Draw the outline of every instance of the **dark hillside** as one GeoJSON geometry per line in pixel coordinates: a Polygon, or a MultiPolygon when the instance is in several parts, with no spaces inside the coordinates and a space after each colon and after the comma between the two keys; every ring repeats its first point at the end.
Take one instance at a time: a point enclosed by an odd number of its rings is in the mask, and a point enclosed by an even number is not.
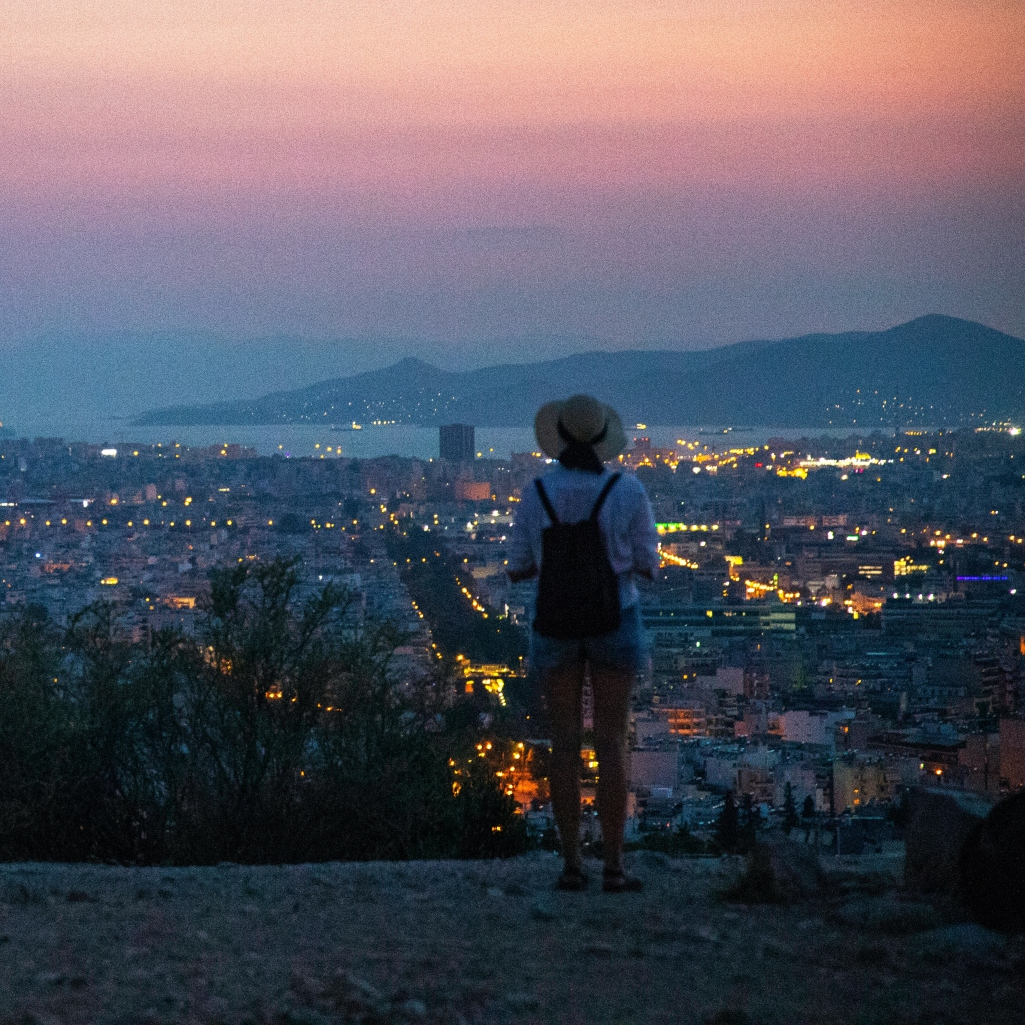
{"type": "Polygon", "coordinates": [[[232,424],[393,422],[429,425],[460,420],[480,426],[527,426],[541,402],[576,391],[592,391],[615,403],[626,419],[668,425],[724,424],[793,427],[859,426],[872,427],[939,426],[1021,418],[1025,411],[1025,342],[974,322],[932,314],[885,331],[808,336],[775,342],[750,342],[699,352],[592,352],[540,363],[501,365],[463,372],[445,372],[415,358],[405,359],[385,369],[322,382],[300,390],[270,394],[255,400],[159,409],[138,419],[140,424],[232,424]]]}

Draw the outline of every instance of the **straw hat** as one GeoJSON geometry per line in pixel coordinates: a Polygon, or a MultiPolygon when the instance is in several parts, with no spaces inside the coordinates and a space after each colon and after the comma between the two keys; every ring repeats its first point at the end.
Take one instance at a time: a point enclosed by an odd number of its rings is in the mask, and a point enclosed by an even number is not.
{"type": "Polygon", "coordinates": [[[578,441],[591,443],[599,459],[604,462],[615,458],[625,449],[627,441],[619,415],[610,407],[589,395],[577,394],[565,400],[548,402],[540,408],[535,418],[535,433],[541,449],[546,456],[557,460],[569,443],[560,435],[559,428],[560,421],[565,432],[578,441]]]}

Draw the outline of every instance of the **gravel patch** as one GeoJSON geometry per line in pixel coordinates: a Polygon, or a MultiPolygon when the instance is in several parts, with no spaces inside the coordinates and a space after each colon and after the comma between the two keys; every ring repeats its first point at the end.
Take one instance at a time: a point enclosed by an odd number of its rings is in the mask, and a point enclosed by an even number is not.
{"type": "Polygon", "coordinates": [[[600,865],[591,866],[592,889],[581,895],[553,891],[559,864],[554,855],[538,854],[504,861],[372,863],[177,869],[25,864],[0,866],[0,1023],[173,1023],[277,1025],[292,1023],[587,1023],[838,1023],[894,1025],[1025,1022],[1025,942],[941,919],[933,907],[897,890],[877,863],[832,865],[833,884],[820,896],[784,906],[729,904],[720,897],[740,871],[735,859],[682,859],[637,855],[630,869],[646,882],[641,894],[606,895],[599,892],[600,865]]]}

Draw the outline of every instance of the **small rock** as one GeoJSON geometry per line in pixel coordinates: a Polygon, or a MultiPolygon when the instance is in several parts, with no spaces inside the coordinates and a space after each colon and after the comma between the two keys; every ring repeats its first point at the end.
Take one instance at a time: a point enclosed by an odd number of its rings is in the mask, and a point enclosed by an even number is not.
{"type": "Polygon", "coordinates": [[[407,999],[397,1006],[396,1010],[401,1014],[408,1018],[419,1019],[426,1017],[428,1012],[427,1005],[422,1001],[418,999],[407,999]]]}
{"type": "Polygon", "coordinates": [[[364,1014],[368,1012],[383,1014],[385,1009],[385,1001],[379,990],[370,983],[347,971],[339,970],[325,989],[323,995],[331,1000],[338,1009],[347,1011],[351,1014],[364,1014]]]}
{"type": "Polygon", "coordinates": [[[769,868],[774,876],[779,897],[784,901],[800,900],[814,896],[821,891],[823,883],[823,873],[816,853],[805,845],[786,841],[766,847],[769,868]]]}
{"type": "Polygon", "coordinates": [[[531,917],[537,920],[546,922],[555,920],[558,916],[557,910],[553,902],[547,898],[540,898],[534,902],[531,911],[531,917]]]}
{"type": "Polygon", "coordinates": [[[39,1011],[26,1011],[21,1020],[26,1025],[60,1025],[58,1019],[39,1011]]]}
{"type": "Polygon", "coordinates": [[[789,841],[769,844],[756,844],[747,857],[745,870],[724,895],[730,900],[751,905],[794,902],[814,896],[822,889],[823,874],[816,855],[806,847],[789,841]]]}
{"type": "Polygon", "coordinates": [[[352,989],[357,992],[368,1000],[377,1003],[382,999],[381,994],[377,988],[372,984],[350,973],[345,973],[344,979],[352,989]]]}
{"type": "Polygon", "coordinates": [[[982,925],[1008,933],[1025,933],[1025,794],[1017,794],[997,804],[967,838],[960,852],[960,884],[963,901],[973,918],[982,925]]]}
{"type": "Polygon", "coordinates": [[[893,936],[903,936],[936,928],[942,924],[942,917],[931,904],[910,902],[900,899],[896,893],[885,896],[853,899],[848,901],[836,910],[835,917],[844,924],[863,930],[873,931],[893,936]]]}
{"type": "Polygon", "coordinates": [[[27,885],[19,882],[16,886],[12,886],[11,892],[5,898],[7,902],[15,904],[49,904],[49,898],[45,892],[33,884],[27,885]]]}
{"type": "Polygon", "coordinates": [[[938,955],[953,955],[964,959],[986,961],[1003,953],[1007,947],[1007,941],[1004,936],[975,923],[960,923],[931,930],[918,934],[915,938],[915,947],[921,955],[932,958],[938,955]]]}
{"type": "Polygon", "coordinates": [[[708,1025],[747,1025],[751,1022],[751,1018],[745,1011],[735,1008],[725,1008],[710,1015],[706,1020],[708,1025]]]}
{"type": "Polygon", "coordinates": [[[910,889],[925,893],[953,893],[957,889],[959,870],[958,862],[961,849],[967,838],[988,813],[990,805],[982,796],[957,792],[945,792],[921,788],[910,792],[910,818],[905,834],[905,885],[910,889]]]}
{"type": "Polygon", "coordinates": [[[791,955],[791,951],[786,945],[770,940],[766,940],[761,946],[758,952],[759,959],[770,958],[775,958],[780,959],[787,958],[791,955]]]}
{"type": "Polygon", "coordinates": [[[327,1016],[312,1008],[296,1008],[292,1007],[279,1012],[271,1019],[274,1025],[329,1025],[330,1020],[327,1016]]]}
{"type": "Polygon", "coordinates": [[[533,994],[521,992],[516,992],[507,994],[504,999],[507,1006],[514,1011],[521,1012],[535,1010],[539,1007],[539,999],[533,994]]]}
{"type": "Polygon", "coordinates": [[[871,968],[883,968],[891,966],[893,958],[888,948],[881,944],[865,944],[858,947],[855,956],[856,963],[871,968]]]}
{"type": "Polygon", "coordinates": [[[638,862],[647,868],[663,871],[669,870],[671,866],[671,859],[664,853],[653,851],[643,851],[638,853],[637,858],[638,862]]]}

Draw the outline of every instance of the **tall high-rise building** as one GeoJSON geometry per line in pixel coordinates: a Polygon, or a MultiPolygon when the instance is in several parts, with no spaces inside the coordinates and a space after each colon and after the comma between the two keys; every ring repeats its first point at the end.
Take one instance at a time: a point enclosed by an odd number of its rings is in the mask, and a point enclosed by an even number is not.
{"type": "Polygon", "coordinates": [[[474,459],[475,454],[474,443],[474,429],[473,425],[457,424],[439,426],[439,443],[440,455],[442,459],[455,462],[470,461],[474,459]]]}

